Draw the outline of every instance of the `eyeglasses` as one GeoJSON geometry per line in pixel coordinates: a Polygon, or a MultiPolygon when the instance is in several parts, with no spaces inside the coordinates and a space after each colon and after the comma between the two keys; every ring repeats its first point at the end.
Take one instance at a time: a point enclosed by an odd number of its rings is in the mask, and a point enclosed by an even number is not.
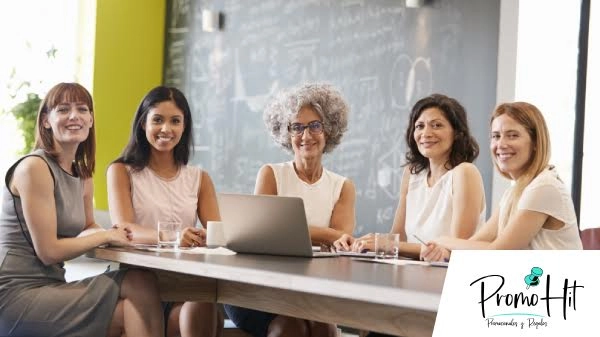
{"type": "Polygon", "coordinates": [[[324,124],[320,121],[316,120],[314,120],[305,125],[300,123],[292,123],[288,126],[288,130],[295,136],[300,136],[304,134],[304,130],[308,128],[310,134],[317,135],[323,133],[324,128],[324,124]]]}

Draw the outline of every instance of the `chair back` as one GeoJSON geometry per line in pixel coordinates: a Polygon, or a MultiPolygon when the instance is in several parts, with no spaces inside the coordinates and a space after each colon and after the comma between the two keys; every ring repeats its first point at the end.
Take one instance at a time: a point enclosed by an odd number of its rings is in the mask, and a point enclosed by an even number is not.
{"type": "Polygon", "coordinates": [[[586,250],[600,250],[600,228],[589,228],[581,231],[580,234],[581,238],[583,247],[586,250]]]}

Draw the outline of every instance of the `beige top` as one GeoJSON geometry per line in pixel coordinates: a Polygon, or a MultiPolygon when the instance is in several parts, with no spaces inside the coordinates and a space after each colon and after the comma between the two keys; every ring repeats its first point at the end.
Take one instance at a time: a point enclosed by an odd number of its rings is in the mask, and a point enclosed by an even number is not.
{"type": "MultiPolygon", "coordinates": [[[[566,250],[582,249],[582,245],[577,224],[577,220],[572,199],[565,186],[554,169],[546,169],[539,174],[524,190],[518,204],[517,209],[522,210],[530,210],[546,214],[555,218],[564,223],[562,228],[554,230],[542,228],[531,241],[528,248],[538,250],[551,250],[555,249],[566,250]]],[[[500,214],[504,214],[504,209],[507,205],[507,199],[510,193],[510,189],[504,193],[500,203],[500,214]]],[[[504,228],[499,226],[498,230],[499,234],[504,228]]]]}
{"type": "Polygon", "coordinates": [[[174,178],[166,179],[161,177],[148,167],[136,172],[129,169],[131,186],[132,203],[135,215],[135,222],[140,225],[155,229],[159,220],[180,221],[184,227],[195,227],[197,220],[198,195],[203,170],[195,166],[182,165],[174,178]]]}
{"type": "Polygon", "coordinates": [[[326,228],[330,226],[331,216],[336,203],[339,199],[344,182],[346,178],[323,168],[322,174],[319,180],[313,184],[309,184],[300,179],[296,173],[292,161],[275,164],[268,164],[273,170],[275,176],[277,187],[277,192],[279,196],[299,197],[303,199],[308,225],[326,228]]]}

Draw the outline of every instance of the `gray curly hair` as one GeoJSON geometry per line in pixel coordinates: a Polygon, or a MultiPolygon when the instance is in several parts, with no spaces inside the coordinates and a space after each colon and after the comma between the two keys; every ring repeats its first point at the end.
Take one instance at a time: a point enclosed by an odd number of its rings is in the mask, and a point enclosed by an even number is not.
{"type": "Polygon", "coordinates": [[[276,94],[267,105],[263,114],[263,119],[274,140],[288,152],[293,154],[290,134],[288,128],[290,122],[294,116],[296,116],[302,107],[309,106],[313,108],[323,121],[326,142],[323,153],[331,152],[340,142],[343,135],[347,130],[349,107],[339,91],[332,85],[325,83],[309,83],[290,89],[285,89],[276,94]]]}

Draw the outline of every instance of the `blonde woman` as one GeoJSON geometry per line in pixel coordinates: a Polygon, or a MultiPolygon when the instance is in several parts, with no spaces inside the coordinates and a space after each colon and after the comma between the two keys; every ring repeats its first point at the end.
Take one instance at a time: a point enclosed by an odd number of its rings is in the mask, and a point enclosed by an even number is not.
{"type": "Polygon", "coordinates": [[[497,107],[491,118],[491,141],[490,148],[495,166],[502,175],[513,181],[513,185],[507,190],[502,198],[498,209],[494,211],[492,216],[474,236],[467,240],[445,237],[437,238],[422,248],[422,257],[426,260],[441,260],[448,257],[451,249],[582,249],[573,202],[564,184],[560,179],[554,167],[549,165],[550,153],[550,142],[548,129],[541,113],[534,105],[525,102],[503,103],[497,107]]]}

